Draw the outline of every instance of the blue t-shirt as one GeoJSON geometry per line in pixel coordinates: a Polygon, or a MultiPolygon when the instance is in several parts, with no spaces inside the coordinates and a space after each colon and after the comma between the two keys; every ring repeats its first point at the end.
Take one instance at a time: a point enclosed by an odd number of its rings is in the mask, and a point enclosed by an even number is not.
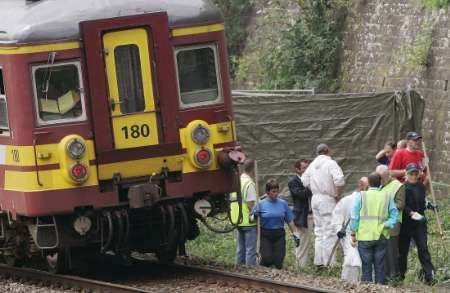
{"type": "Polygon", "coordinates": [[[290,223],[294,218],[293,212],[290,210],[286,201],[278,198],[274,201],[268,198],[266,198],[259,202],[253,209],[252,213],[257,214],[261,219],[261,228],[269,230],[280,229],[284,229],[284,223],[290,223]]]}

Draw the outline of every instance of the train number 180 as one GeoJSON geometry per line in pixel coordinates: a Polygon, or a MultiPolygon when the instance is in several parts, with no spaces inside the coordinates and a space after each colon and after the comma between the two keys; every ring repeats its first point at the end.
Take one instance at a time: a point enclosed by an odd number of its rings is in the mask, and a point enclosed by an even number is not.
{"type": "Polygon", "coordinates": [[[145,124],[141,124],[143,125],[137,125],[125,126],[120,129],[123,131],[125,138],[125,139],[129,139],[130,137],[136,139],[140,137],[148,137],[150,134],[150,129],[149,125],[145,124]]]}

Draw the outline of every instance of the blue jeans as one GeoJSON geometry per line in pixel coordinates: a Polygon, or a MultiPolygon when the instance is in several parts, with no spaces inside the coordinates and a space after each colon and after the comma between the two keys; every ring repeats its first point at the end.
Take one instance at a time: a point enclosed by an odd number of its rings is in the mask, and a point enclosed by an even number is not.
{"type": "Polygon", "coordinates": [[[256,252],[257,234],[257,230],[255,225],[250,227],[238,227],[237,231],[238,233],[238,243],[236,255],[236,264],[241,265],[243,264],[248,265],[256,265],[256,252]]]}
{"type": "Polygon", "coordinates": [[[375,283],[385,284],[384,261],[386,251],[387,241],[382,235],[379,240],[373,241],[358,241],[358,250],[361,258],[362,264],[362,276],[361,280],[364,282],[373,282],[372,274],[374,266],[375,274],[375,283]]]}

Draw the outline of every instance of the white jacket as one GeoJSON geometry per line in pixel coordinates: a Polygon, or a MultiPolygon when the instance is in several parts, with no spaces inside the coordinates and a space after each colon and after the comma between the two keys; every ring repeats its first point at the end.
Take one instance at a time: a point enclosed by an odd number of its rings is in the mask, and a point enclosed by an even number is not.
{"type": "Polygon", "coordinates": [[[345,181],[342,169],[339,166],[330,156],[326,155],[318,155],[308,167],[302,176],[301,179],[304,185],[310,188],[313,194],[323,194],[335,197],[337,196],[336,191],[336,187],[344,186],[345,181]]]}

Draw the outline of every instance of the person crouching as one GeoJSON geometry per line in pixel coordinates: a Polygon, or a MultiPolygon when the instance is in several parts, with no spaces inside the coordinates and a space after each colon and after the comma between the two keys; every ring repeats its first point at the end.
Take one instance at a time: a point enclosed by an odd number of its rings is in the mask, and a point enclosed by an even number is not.
{"type": "Polygon", "coordinates": [[[381,178],[378,174],[373,173],[368,176],[369,186],[369,190],[361,193],[356,197],[352,211],[350,227],[352,231],[352,242],[356,244],[358,240],[358,249],[362,263],[362,276],[361,280],[364,282],[373,282],[372,273],[375,268],[375,283],[385,284],[384,265],[384,259],[386,251],[387,239],[389,239],[389,230],[393,228],[397,222],[398,215],[398,211],[393,199],[385,192],[380,190],[381,178]]]}
{"type": "Polygon", "coordinates": [[[293,212],[290,210],[286,201],[282,199],[278,198],[279,190],[279,184],[273,178],[267,182],[265,187],[266,193],[266,197],[256,205],[253,211],[253,214],[260,217],[261,229],[260,244],[261,265],[268,267],[274,266],[276,268],[281,269],[286,252],[286,245],[284,224],[287,223],[295,241],[298,247],[300,243],[300,239],[293,233],[297,233],[296,228],[293,221],[294,217],[293,212]]]}

